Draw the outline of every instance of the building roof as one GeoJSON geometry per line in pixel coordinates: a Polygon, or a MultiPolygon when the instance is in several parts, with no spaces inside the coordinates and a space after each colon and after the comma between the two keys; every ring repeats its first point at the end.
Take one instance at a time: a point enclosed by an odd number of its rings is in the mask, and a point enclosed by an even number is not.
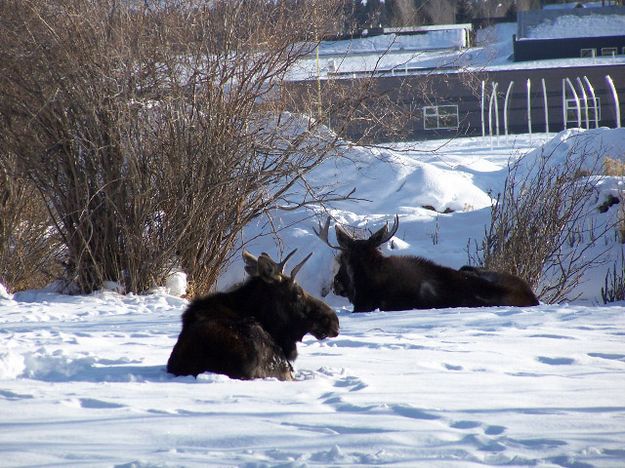
{"type": "MultiPolygon", "coordinates": [[[[497,23],[476,31],[476,39],[473,47],[466,48],[458,47],[460,36],[456,35],[462,30],[454,29],[431,31],[426,34],[408,35],[384,34],[373,37],[364,37],[340,41],[323,41],[318,49],[312,48],[313,52],[306,58],[301,60],[289,73],[287,80],[302,80],[342,76],[354,76],[374,73],[379,76],[402,74],[407,75],[412,74],[474,70],[491,71],[514,70],[537,68],[565,68],[585,66],[600,67],[608,67],[625,63],[625,54],[608,57],[543,59],[513,62],[513,35],[518,29],[517,23],[497,23]]],[[[619,12],[617,22],[625,20],[625,8],[616,8],[619,12]]],[[[573,29],[578,33],[583,30],[586,35],[589,28],[579,26],[573,29]]],[[[555,16],[560,16],[575,10],[562,10],[555,16]]],[[[608,9],[576,9],[584,11],[608,9]]],[[[625,28],[621,28],[621,33],[625,35],[625,28]]]]}

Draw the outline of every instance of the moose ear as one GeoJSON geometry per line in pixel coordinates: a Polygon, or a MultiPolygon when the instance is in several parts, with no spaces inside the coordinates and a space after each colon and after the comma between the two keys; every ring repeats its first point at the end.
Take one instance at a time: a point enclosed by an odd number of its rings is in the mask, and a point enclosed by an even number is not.
{"type": "Polygon", "coordinates": [[[367,242],[377,247],[389,241],[397,232],[399,225],[399,217],[396,213],[393,225],[389,232],[388,222],[380,229],[370,236],[367,242]]]}
{"type": "Polygon", "coordinates": [[[280,271],[281,267],[272,260],[269,256],[265,254],[261,254],[258,259],[257,264],[257,274],[265,281],[269,283],[280,281],[281,279],[280,271]]]}
{"type": "Polygon", "coordinates": [[[336,237],[340,247],[344,249],[348,249],[353,243],[353,239],[348,232],[345,231],[339,224],[335,224],[336,237]]]}
{"type": "Polygon", "coordinates": [[[248,275],[252,276],[258,276],[258,259],[247,251],[244,250],[242,255],[245,265],[244,269],[248,275]]]}
{"type": "Polygon", "coordinates": [[[376,247],[381,245],[389,239],[386,239],[386,238],[388,234],[388,224],[387,224],[374,233],[369,237],[368,242],[376,246],[376,247]]]}

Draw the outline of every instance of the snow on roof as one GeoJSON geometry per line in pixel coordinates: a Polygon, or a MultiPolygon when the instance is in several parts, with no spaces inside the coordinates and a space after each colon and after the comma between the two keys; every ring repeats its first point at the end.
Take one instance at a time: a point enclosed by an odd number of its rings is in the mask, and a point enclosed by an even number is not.
{"type": "Polygon", "coordinates": [[[527,39],[546,39],[559,38],[588,37],[616,36],[625,34],[625,16],[605,15],[597,14],[583,17],[572,15],[566,15],[558,17],[553,20],[547,19],[542,23],[528,30],[527,39]]]}
{"type": "Polygon", "coordinates": [[[450,28],[422,31],[416,34],[385,34],[339,41],[321,41],[319,48],[319,55],[332,55],[350,53],[369,53],[373,51],[384,52],[395,52],[407,50],[421,50],[456,49],[468,47],[468,39],[464,28],[450,28]]]}
{"type": "Polygon", "coordinates": [[[550,10],[531,10],[518,13],[518,20],[517,35],[518,39],[548,39],[582,37],[593,37],[625,35],[625,7],[606,7],[604,8],[585,8],[550,10]]]}

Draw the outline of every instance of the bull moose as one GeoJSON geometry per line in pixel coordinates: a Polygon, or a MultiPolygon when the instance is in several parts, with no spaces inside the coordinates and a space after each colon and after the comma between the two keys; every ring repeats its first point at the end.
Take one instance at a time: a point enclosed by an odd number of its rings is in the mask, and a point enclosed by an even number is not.
{"type": "Polygon", "coordinates": [[[281,263],[276,263],[264,252],[258,258],[246,251],[242,252],[246,271],[250,276],[246,281],[228,292],[219,292],[193,301],[182,315],[182,329],[167,364],[167,371],[175,375],[197,375],[204,372],[220,373],[236,379],[250,379],[272,377],[282,380],[293,380],[291,362],[297,358],[297,344],[308,332],[318,339],[337,336],[339,332],[339,320],[334,310],[320,300],[306,293],[295,281],[296,275],[311,254],[293,268],[289,276],[282,272],[286,263],[294,253],[294,249],[281,263]]]}
{"type": "Polygon", "coordinates": [[[356,239],[339,224],[335,224],[336,237],[339,245],[334,247],[328,240],[330,218],[314,232],[327,244],[340,252],[337,258],[339,268],[333,280],[334,293],[348,298],[353,305],[354,312],[367,312],[377,309],[390,311],[397,310],[457,307],[505,306],[533,306],[539,303],[528,284],[520,278],[508,273],[503,273],[467,266],[458,270],[443,266],[421,257],[411,256],[384,256],[378,248],[391,239],[399,228],[399,219],[397,215],[389,232],[388,223],[365,239],[356,239]]]}

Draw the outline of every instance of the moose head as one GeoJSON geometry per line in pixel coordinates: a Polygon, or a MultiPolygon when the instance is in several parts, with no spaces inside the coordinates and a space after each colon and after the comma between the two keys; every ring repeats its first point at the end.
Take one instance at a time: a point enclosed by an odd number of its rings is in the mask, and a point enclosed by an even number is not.
{"type": "Polygon", "coordinates": [[[328,237],[330,221],[330,216],[326,219],[325,223],[314,230],[317,235],[326,245],[339,252],[336,258],[338,269],[333,279],[332,286],[334,294],[348,298],[353,304],[354,292],[352,277],[354,273],[353,269],[355,265],[361,265],[363,261],[366,263],[375,262],[375,258],[383,257],[378,248],[392,238],[397,232],[399,225],[399,218],[396,214],[392,226],[389,230],[388,223],[365,239],[358,239],[338,223],[335,226],[336,237],[339,245],[334,245],[330,242],[328,237]]]}
{"type": "MultiPolygon", "coordinates": [[[[263,253],[257,258],[245,250],[243,257],[245,264],[245,271],[251,276],[250,283],[258,283],[258,296],[262,296],[266,306],[259,306],[254,316],[273,337],[279,342],[301,341],[304,335],[309,333],[318,339],[337,336],[339,332],[339,324],[338,319],[334,311],[322,301],[307,293],[295,280],[297,274],[307,260],[311,257],[312,253],[307,256],[293,268],[289,276],[282,271],[286,263],[297,250],[291,252],[279,263],[272,260],[267,253],[263,253]]],[[[284,349],[287,357],[296,350],[294,344],[291,350],[284,349]]]]}

